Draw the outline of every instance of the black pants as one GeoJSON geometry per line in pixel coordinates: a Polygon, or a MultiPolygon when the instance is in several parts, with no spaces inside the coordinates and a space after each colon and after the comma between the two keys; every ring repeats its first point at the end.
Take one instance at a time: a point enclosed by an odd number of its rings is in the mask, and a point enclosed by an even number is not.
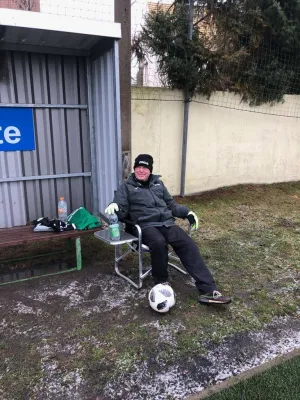
{"type": "Polygon", "coordinates": [[[169,227],[150,227],[144,228],[142,232],[143,242],[145,244],[149,247],[151,256],[152,274],[155,283],[164,282],[168,281],[168,244],[170,244],[186,269],[189,274],[195,279],[197,288],[200,292],[205,293],[211,292],[216,289],[216,284],[212,276],[200,254],[197,245],[177,224],[169,227]]]}

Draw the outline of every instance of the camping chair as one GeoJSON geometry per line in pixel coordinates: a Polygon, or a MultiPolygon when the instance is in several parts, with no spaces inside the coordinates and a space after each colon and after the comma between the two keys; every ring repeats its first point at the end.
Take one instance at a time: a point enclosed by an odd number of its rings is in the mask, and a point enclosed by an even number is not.
{"type": "MultiPolygon", "coordinates": [[[[95,237],[115,247],[115,255],[114,266],[116,274],[123,278],[131,284],[137,289],[141,289],[143,284],[143,280],[151,273],[151,265],[144,265],[144,255],[149,252],[149,247],[142,243],[142,228],[137,224],[135,224],[128,220],[123,220],[122,222],[125,226],[124,230],[121,229],[121,233],[120,240],[116,241],[110,240],[109,234],[108,230],[104,230],[94,233],[95,237]],[[138,254],[138,278],[137,283],[127,276],[122,273],[119,269],[119,263],[123,258],[132,253],[138,254]],[[126,245],[126,249],[123,251],[123,245],[126,245]]],[[[174,249],[170,249],[169,254],[168,252],[169,260],[168,265],[174,268],[183,274],[187,275],[187,272],[183,269],[179,259],[174,253],[174,249]]],[[[189,223],[188,234],[191,235],[191,226],[189,223]]],[[[107,222],[107,218],[102,215],[100,216],[107,222]]]]}

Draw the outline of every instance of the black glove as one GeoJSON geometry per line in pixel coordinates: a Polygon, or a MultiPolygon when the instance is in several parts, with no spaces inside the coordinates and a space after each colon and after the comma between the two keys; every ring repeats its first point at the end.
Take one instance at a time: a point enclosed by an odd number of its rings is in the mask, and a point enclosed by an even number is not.
{"type": "Polygon", "coordinates": [[[188,219],[191,226],[192,226],[193,230],[197,230],[199,224],[197,215],[192,211],[189,211],[189,212],[186,218],[188,219]]]}
{"type": "Polygon", "coordinates": [[[185,218],[187,218],[190,224],[190,225],[194,225],[196,222],[194,216],[191,214],[190,214],[185,218]]]}

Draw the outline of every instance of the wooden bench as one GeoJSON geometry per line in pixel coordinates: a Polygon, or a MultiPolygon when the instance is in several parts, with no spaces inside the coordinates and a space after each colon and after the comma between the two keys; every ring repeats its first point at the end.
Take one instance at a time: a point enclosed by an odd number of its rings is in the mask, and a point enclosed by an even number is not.
{"type": "MultiPolygon", "coordinates": [[[[103,229],[101,226],[97,228],[86,230],[73,230],[62,232],[33,232],[33,227],[28,225],[29,226],[23,226],[8,228],[0,228],[0,252],[1,254],[1,249],[9,247],[36,242],[47,241],[61,239],[70,239],[75,238],[76,258],[76,267],[67,269],[67,270],[41,275],[24,279],[19,279],[18,282],[38,277],[51,275],[78,270],[81,270],[82,266],[81,247],[81,236],[91,234],[95,232],[103,229]]],[[[37,256],[40,257],[44,256],[44,254],[37,256]]],[[[10,283],[10,282],[0,283],[1,284],[10,283]]],[[[30,256],[27,258],[31,258],[30,256]]]]}

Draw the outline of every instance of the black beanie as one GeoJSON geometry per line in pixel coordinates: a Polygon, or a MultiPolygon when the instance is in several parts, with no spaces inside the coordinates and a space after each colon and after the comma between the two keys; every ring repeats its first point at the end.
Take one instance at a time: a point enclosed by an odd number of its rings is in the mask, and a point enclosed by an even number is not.
{"type": "Polygon", "coordinates": [[[134,169],[139,166],[142,166],[149,169],[152,174],[153,166],[153,158],[151,155],[147,154],[139,154],[135,160],[134,167],[134,169]]]}

